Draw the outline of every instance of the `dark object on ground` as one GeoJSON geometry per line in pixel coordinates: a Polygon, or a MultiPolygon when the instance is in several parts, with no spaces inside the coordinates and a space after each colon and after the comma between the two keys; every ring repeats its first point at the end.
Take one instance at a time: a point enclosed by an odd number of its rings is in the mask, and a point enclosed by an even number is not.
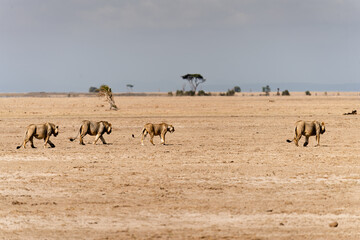
{"type": "Polygon", "coordinates": [[[329,224],[329,227],[338,227],[338,222],[333,222],[329,224]]]}
{"type": "Polygon", "coordinates": [[[344,115],[357,115],[357,110],[352,110],[354,111],[347,113],[342,114],[344,115]]]}

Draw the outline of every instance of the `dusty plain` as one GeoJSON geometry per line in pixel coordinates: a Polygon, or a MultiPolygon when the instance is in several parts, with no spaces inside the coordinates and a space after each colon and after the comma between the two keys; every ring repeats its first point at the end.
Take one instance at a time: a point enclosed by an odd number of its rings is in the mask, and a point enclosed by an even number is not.
{"type": "Polygon", "coordinates": [[[342,94],[307,96],[300,94],[287,97],[265,97],[242,95],[231,97],[212,96],[208,97],[139,97],[115,97],[119,111],[109,111],[107,103],[100,97],[2,97],[0,101],[0,239],[348,239],[360,239],[360,115],[342,115],[355,109],[360,110],[360,98],[358,94],[348,95],[342,94]],[[50,138],[57,147],[43,149],[41,140],[34,140],[37,148],[15,149],[23,140],[26,126],[32,123],[42,123],[47,121],[59,124],[60,130],[59,136],[50,138]],[[77,134],[80,123],[83,119],[96,120],[107,120],[113,124],[113,133],[104,136],[109,144],[92,145],[93,137],[85,136],[85,147],[67,139],[77,134]],[[294,136],[294,123],[299,119],[325,121],[327,130],[321,137],[320,147],[315,147],[315,137],[310,138],[309,147],[303,148],[304,137],[300,141],[300,148],[285,141],[294,136]],[[163,121],[174,125],[175,132],[166,136],[167,146],[162,146],[158,137],[154,139],[156,145],[152,146],[146,138],[144,147],[140,145],[140,138],[132,139],[131,134],[138,135],[146,122],[158,123],[163,121]],[[338,227],[329,227],[332,222],[338,222],[338,227]]]}

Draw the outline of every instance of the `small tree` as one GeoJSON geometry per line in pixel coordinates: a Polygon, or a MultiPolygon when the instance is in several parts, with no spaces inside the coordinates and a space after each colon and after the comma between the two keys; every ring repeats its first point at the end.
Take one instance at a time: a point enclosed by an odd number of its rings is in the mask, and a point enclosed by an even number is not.
{"type": "Polygon", "coordinates": [[[234,89],[235,92],[241,92],[241,88],[239,86],[235,86],[234,89]]]}
{"type": "Polygon", "coordinates": [[[113,101],[113,96],[111,88],[107,85],[101,85],[98,92],[99,96],[105,96],[106,98],[106,99],[110,105],[110,109],[118,110],[118,107],[116,105],[114,99],[113,101]]]}
{"type": "Polygon", "coordinates": [[[176,96],[183,96],[184,95],[184,91],[182,90],[177,90],[176,92],[176,96]]]}
{"type": "Polygon", "coordinates": [[[196,94],[196,88],[197,90],[198,85],[206,81],[201,74],[185,74],[187,75],[182,76],[183,79],[188,81],[191,87],[191,90],[195,92],[196,94]]]}
{"type": "Polygon", "coordinates": [[[230,90],[229,88],[227,92],[226,91],[226,96],[234,96],[235,94],[235,90],[233,89],[230,90]]]}
{"type": "Polygon", "coordinates": [[[290,96],[290,94],[288,90],[284,90],[283,92],[282,90],[282,96],[290,96]]]}
{"type": "Polygon", "coordinates": [[[264,86],[266,87],[262,87],[262,92],[264,92],[266,96],[269,96],[269,94],[271,91],[270,87],[269,86],[269,85],[264,86]]]}
{"type": "Polygon", "coordinates": [[[207,93],[203,90],[199,90],[197,94],[199,96],[211,96],[211,93],[209,93],[211,92],[207,93]]]}
{"type": "Polygon", "coordinates": [[[309,90],[308,90],[304,93],[308,96],[311,96],[311,94],[309,90]]]}
{"type": "Polygon", "coordinates": [[[91,93],[98,92],[99,90],[95,87],[91,86],[89,89],[90,94],[91,93]]]}
{"type": "Polygon", "coordinates": [[[129,84],[126,85],[126,86],[129,92],[132,92],[132,90],[134,86],[135,85],[129,84]]]}

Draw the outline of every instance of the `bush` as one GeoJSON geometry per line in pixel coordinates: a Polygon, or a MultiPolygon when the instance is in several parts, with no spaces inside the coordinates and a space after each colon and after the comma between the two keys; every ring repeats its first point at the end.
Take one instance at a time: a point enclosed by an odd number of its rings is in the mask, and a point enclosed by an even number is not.
{"type": "Polygon", "coordinates": [[[282,96],[290,96],[290,94],[288,90],[284,90],[283,92],[282,90],[282,96]]]}
{"type": "Polygon", "coordinates": [[[235,92],[241,92],[241,88],[239,86],[235,86],[234,89],[235,92]]]}
{"type": "Polygon", "coordinates": [[[95,92],[99,92],[99,88],[98,90],[97,88],[92,86],[92,87],[89,88],[89,92],[91,93],[95,92]]]}
{"type": "Polygon", "coordinates": [[[187,91],[183,94],[186,96],[195,96],[195,91],[187,91]]]}
{"type": "Polygon", "coordinates": [[[206,93],[205,91],[201,90],[199,91],[198,91],[197,95],[200,96],[211,96],[211,93],[206,93]]]}
{"type": "Polygon", "coordinates": [[[173,96],[173,95],[172,91],[169,91],[168,94],[168,96],[173,96]]]}
{"type": "Polygon", "coordinates": [[[176,96],[183,96],[184,94],[185,93],[181,90],[177,90],[176,92],[176,96]]]}
{"type": "Polygon", "coordinates": [[[308,96],[311,96],[311,94],[309,90],[308,90],[304,93],[308,96]]]}
{"type": "Polygon", "coordinates": [[[230,90],[230,89],[225,93],[220,93],[220,96],[234,96],[235,94],[235,90],[233,89],[230,90]]]}
{"type": "Polygon", "coordinates": [[[232,90],[228,90],[226,94],[226,96],[234,96],[235,95],[235,91],[233,88],[232,90]]]}

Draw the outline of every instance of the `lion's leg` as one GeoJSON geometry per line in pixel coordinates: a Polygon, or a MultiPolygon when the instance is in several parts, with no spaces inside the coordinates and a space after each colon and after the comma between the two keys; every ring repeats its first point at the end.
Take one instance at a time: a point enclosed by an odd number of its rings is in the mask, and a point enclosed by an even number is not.
{"type": "Polygon", "coordinates": [[[143,142],[146,137],[148,133],[147,131],[146,131],[142,133],[141,144],[141,145],[145,145],[144,144],[143,142]]]}
{"type": "Polygon", "coordinates": [[[84,136],[81,134],[80,133],[79,141],[80,145],[85,145],[83,139],[84,136]]]}
{"type": "Polygon", "coordinates": [[[303,145],[305,147],[308,145],[309,141],[309,136],[305,136],[305,141],[303,145]]]}
{"type": "Polygon", "coordinates": [[[154,134],[150,133],[150,142],[153,144],[151,145],[155,145],[153,142],[154,134]]]}
{"type": "MultiPolygon", "coordinates": [[[[44,140],[44,147],[45,149],[47,144],[49,141],[49,137],[51,136],[46,136],[44,140]]],[[[51,145],[50,144],[50,146],[51,146],[51,145]]]]}
{"type": "Polygon", "coordinates": [[[85,145],[84,142],[83,138],[85,137],[86,133],[87,132],[81,131],[79,138],[79,141],[80,145],[85,145]]]}
{"type": "Polygon", "coordinates": [[[320,134],[316,134],[316,138],[317,144],[314,146],[317,146],[315,147],[320,146],[320,134]]]}
{"type": "Polygon", "coordinates": [[[96,144],[98,140],[101,136],[100,134],[97,134],[93,143],[95,145],[96,144]]]}
{"type": "Polygon", "coordinates": [[[27,138],[26,137],[23,143],[24,150],[26,147],[26,143],[30,140],[27,138]]]}
{"type": "Polygon", "coordinates": [[[296,146],[298,146],[298,143],[301,138],[302,135],[297,135],[296,137],[295,135],[294,141],[296,146]]]}
{"type": "Polygon", "coordinates": [[[53,148],[56,146],[49,140],[48,139],[48,143],[52,149],[53,148]]]}
{"type": "Polygon", "coordinates": [[[104,136],[100,136],[100,140],[101,140],[103,144],[107,144],[104,138],[102,137],[104,136]]]}
{"type": "Polygon", "coordinates": [[[34,136],[30,137],[29,141],[31,142],[31,147],[34,148],[35,148],[33,141],[33,137],[34,136]]]}
{"type": "Polygon", "coordinates": [[[82,125],[80,129],[80,133],[79,140],[81,145],[85,145],[83,139],[87,133],[88,131],[88,126],[86,125],[82,125]]]}
{"type": "Polygon", "coordinates": [[[163,132],[160,136],[161,142],[161,144],[165,145],[165,135],[163,132]]]}

